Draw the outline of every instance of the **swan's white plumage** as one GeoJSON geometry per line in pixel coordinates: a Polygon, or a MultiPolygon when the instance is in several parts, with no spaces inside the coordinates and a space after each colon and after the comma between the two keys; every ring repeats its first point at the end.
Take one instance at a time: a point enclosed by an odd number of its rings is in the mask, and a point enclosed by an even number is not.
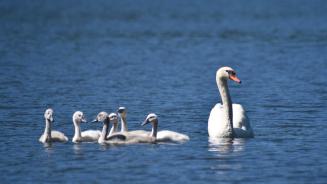
{"type": "MultiPolygon", "coordinates": [[[[233,129],[235,134],[235,138],[250,138],[254,136],[254,134],[249,122],[249,120],[244,109],[242,105],[238,104],[232,104],[233,114],[233,129]]],[[[208,132],[210,137],[229,137],[225,135],[227,126],[225,128],[223,123],[221,123],[222,119],[225,115],[223,111],[223,107],[221,103],[217,103],[211,110],[208,122],[208,132]]]]}
{"type": "Polygon", "coordinates": [[[228,86],[228,80],[232,80],[238,83],[241,83],[241,80],[236,76],[236,72],[230,67],[222,67],[217,70],[216,77],[216,82],[218,87],[222,102],[222,104],[218,103],[212,109],[209,116],[208,123],[208,133],[210,137],[215,138],[250,138],[254,137],[254,136],[249,120],[243,107],[239,104],[232,104],[231,95],[230,97],[228,86]]]}
{"type": "MultiPolygon", "coordinates": [[[[67,142],[69,140],[67,136],[65,136],[65,134],[59,131],[52,130],[51,133],[51,142],[67,142]]],[[[46,139],[44,134],[43,133],[39,139],[40,142],[45,143],[46,143],[46,142],[45,138],[46,139]]]]}

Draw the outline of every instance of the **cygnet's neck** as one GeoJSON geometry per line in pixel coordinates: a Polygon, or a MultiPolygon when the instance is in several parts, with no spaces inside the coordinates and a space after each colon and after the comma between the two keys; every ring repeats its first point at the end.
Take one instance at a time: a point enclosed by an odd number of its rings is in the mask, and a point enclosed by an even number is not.
{"type": "Polygon", "coordinates": [[[101,133],[101,135],[98,141],[100,143],[104,141],[105,141],[106,138],[108,134],[109,127],[109,123],[110,123],[108,118],[104,120],[103,123],[103,127],[101,133]]]}
{"type": "Polygon", "coordinates": [[[74,134],[74,138],[72,139],[81,139],[82,138],[81,133],[81,131],[80,122],[78,122],[75,120],[73,120],[74,122],[73,121],[74,125],[75,133],[74,134]]]}
{"type": "Polygon", "coordinates": [[[118,131],[118,122],[116,123],[112,123],[112,126],[108,135],[109,136],[111,136],[113,133],[118,131]]]}
{"type": "Polygon", "coordinates": [[[228,131],[227,136],[230,137],[234,137],[233,122],[233,115],[232,106],[232,102],[229,91],[227,81],[227,79],[221,77],[217,79],[217,83],[218,87],[221,97],[224,115],[224,121],[221,122],[224,123],[225,123],[225,129],[228,131]]]}
{"type": "Polygon", "coordinates": [[[151,122],[152,126],[151,136],[150,134],[150,136],[154,138],[158,137],[157,136],[158,122],[158,120],[154,120],[154,122],[151,122]]]}
{"type": "Polygon", "coordinates": [[[45,121],[46,127],[45,125],[44,134],[47,138],[47,139],[51,139],[51,121],[50,120],[46,118],[45,121]]]}
{"type": "Polygon", "coordinates": [[[126,118],[127,117],[122,115],[120,116],[121,118],[121,132],[127,132],[128,130],[126,118]]]}

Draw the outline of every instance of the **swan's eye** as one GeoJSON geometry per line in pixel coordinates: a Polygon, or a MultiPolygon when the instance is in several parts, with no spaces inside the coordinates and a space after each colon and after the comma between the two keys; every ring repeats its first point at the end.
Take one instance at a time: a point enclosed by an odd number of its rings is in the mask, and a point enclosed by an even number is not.
{"type": "Polygon", "coordinates": [[[236,75],[236,73],[235,72],[230,70],[226,70],[226,72],[230,75],[236,75]]]}

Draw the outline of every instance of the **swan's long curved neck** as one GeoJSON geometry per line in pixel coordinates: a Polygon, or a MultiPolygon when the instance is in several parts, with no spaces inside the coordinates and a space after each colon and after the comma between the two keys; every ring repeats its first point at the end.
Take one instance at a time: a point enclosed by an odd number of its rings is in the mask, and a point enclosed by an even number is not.
{"type": "Polygon", "coordinates": [[[45,127],[44,134],[46,137],[51,138],[51,124],[50,120],[46,119],[45,121],[46,125],[45,127]]]}
{"type": "Polygon", "coordinates": [[[152,130],[150,136],[156,138],[157,136],[158,124],[158,120],[157,120],[153,123],[152,124],[152,130]]]}
{"type": "Polygon", "coordinates": [[[104,141],[106,138],[108,134],[109,126],[109,119],[106,119],[105,121],[104,119],[103,126],[101,133],[101,136],[99,137],[99,141],[104,141]]]}
{"type": "Polygon", "coordinates": [[[74,122],[74,127],[75,131],[74,136],[76,138],[81,138],[82,137],[81,134],[81,129],[79,123],[78,124],[75,120],[74,122]]]}
{"type": "Polygon", "coordinates": [[[113,124],[108,135],[109,136],[113,134],[113,133],[118,131],[118,124],[116,123],[111,123],[113,124]]]}
{"type": "Polygon", "coordinates": [[[232,102],[228,87],[227,81],[226,79],[218,78],[217,83],[218,87],[221,97],[223,109],[224,115],[224,119],[226,124],[224,125],[228,131],[228,134],[233,137],[234,136],[233,123],[233,117],[232,102]]]}
{"type": "Polygon", "coordinates": [[[126,118],[127,117],[121,116],[121,132],[127,132],[128,130],[126,118]]]}

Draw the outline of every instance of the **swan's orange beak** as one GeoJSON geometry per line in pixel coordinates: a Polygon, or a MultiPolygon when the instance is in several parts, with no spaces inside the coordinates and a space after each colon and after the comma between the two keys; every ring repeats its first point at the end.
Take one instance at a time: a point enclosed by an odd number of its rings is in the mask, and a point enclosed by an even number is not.
{"type": "Polygon", "coordinates": [[[235,75],[230,75],[229,78],[234,81],[240,84],[241,82],[241,80],[235,75]]]}

